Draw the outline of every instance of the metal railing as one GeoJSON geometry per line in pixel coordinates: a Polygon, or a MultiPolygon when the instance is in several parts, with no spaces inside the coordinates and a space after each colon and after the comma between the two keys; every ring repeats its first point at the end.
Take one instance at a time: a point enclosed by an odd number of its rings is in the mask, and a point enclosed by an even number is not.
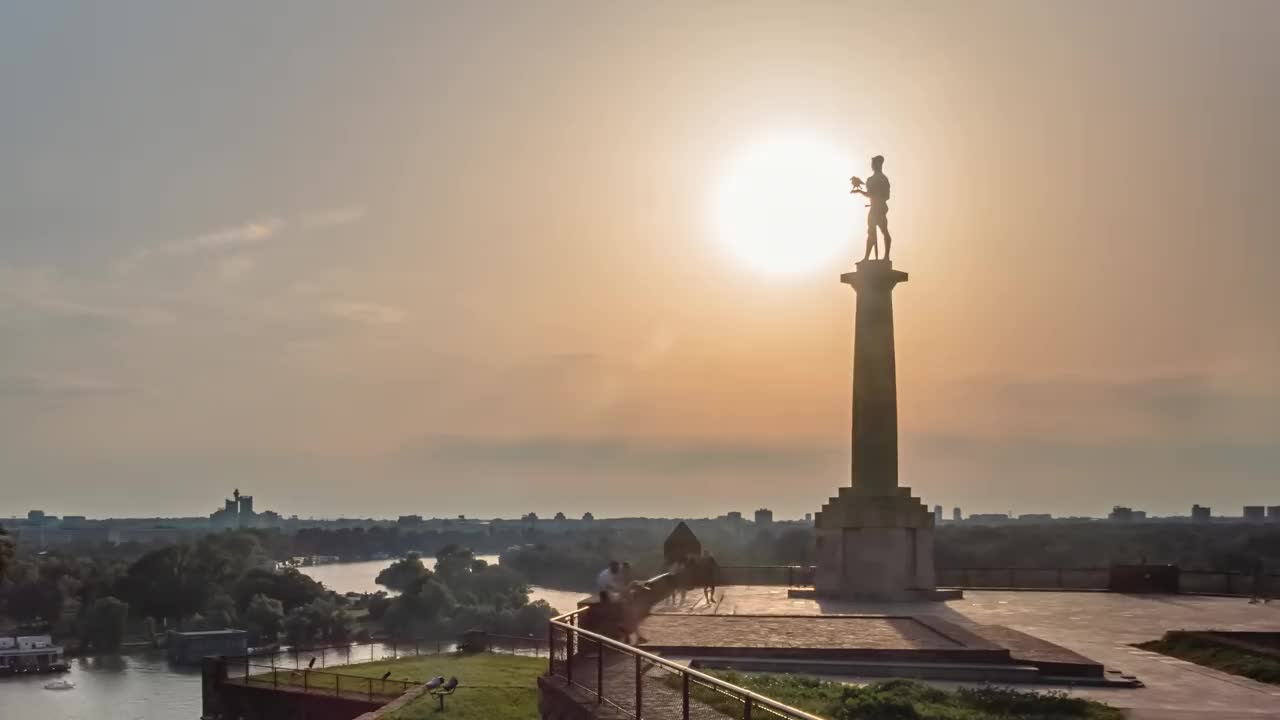
{"type": "Polygon", "coordinates": [[[421,684],[423,680],[383,678],[338,673],[308,668],[292,669],[246,662],[242,669],[237,667],[238,675],[227,679],[238,681],[246,686],[267,687],[274,689],[369,700],[392,698],[402,695],[411,688],[421,684]]]}
{"type": "Polygon", "coordinates": [[[606,704],[627,718],[655,720],[722,720],[726,717],[759,720],[763,718],[780,718],[784,720],[822,720],[817,717],[746,689],[580,627],[580,622],[590,610],[577,610],[552,619],[548,624],[549,661],[548,676],[562,681],[566,689],[572,689],[588,702],[606,704]]]}
{"type": "MultiPolygon", "coordinates": [[[[309,647],[293,647],[269,651],[260,651],[238,656],[227,656],[227,661],[236,665],[254,661],[273,668],[299,670],[304,666],[314,669],[404,658],[455,652],[459,646],[456,641],[436,638],[413,640],[394,640],[309,647]]],[[[545,640],[539,638],[487,634],[484,651],[540,657],[547,652],[545,640]]]]}
{"type": "MultiPolygon", "coordinates": [[[[938,587],[979,589],[1078,590],[1108,590],[1112,588],[1112,566],[1096,567],[938,567],[936,573],[938,587]]],[[[1280,595],[1280,574],[1264,574],[1260,588],[1257,575],[1242,572],[1180,569],[1178,587],[1181,593],[1241,596],[1264,594],[1280,595]]],[[[816,567],[804,565],[735,566],[729,565],[718,568],[717,584],[721,586],[771,586],[812,587],[816,567]]]]}

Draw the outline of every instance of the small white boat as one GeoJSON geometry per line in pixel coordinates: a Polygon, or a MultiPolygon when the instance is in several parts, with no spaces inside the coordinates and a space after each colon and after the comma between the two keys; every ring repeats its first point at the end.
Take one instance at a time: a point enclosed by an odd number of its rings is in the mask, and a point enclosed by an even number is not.
{"type": "Polygon", "coordinates": [[[55,680],[45,683],[43,687],[48,690],[69,690],[75,688],[75,684],[69,681],[60,679],[61,680],[55,680]]]}

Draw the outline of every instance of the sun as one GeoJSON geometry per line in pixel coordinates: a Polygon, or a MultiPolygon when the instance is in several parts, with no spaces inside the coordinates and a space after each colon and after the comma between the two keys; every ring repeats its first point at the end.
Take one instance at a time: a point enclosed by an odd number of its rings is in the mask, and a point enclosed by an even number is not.
{"type": "Polygon", "coordinates": [[[775,137],[746,148],[729,167],[719,185],[715,201],[714,217],[718,238],[733,256],[755,271],[786,273],[811,271],[824,266],[849,247],[858,199],[848,194],[848,178],[853,170],[848,156],[836,146],[806,136],[775,137]]]}

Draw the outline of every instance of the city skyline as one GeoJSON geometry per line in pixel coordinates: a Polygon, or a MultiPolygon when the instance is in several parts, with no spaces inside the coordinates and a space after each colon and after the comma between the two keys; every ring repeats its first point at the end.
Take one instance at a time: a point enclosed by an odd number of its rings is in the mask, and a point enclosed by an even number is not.
{"type": "MultiPolygon", "coordinates": [[[[1271,46],[1280,6],[1218,7],[1192,2],[1131,2],[1099,12],[1077,4],[982,2],[901,8],[852,3],[601,6],[541,2],[537,8],[311,6],[304,25],[288,7],[131,7],[75,18],[52,6],[0,9],[0,90],[12,101],[0,122],[8,159],[0,170],[0,501],[0,515],[33,509],[96,516],[205,514],[212,487],[249,486],[268,506],[305,516],[516,516],[540,507],[574,516],[711,515],[766,506],[788,519],[816,510],[847,477],[852,297],[837,279],[861,253],[858,232],[832,220],[793,240],[848,230],[848,242],[799,269],[744,260],[721,201],[734,170],[757,148],[797,136],[865,175],[870,155],[883,154],[893,183],[894,262],[913,277],[897,294],[901,481],[927,503],[982,511],[1104,515],[1115,504],[1162,514],[1274,504],[1280,433],[1280,292],[1267,273],[1280,262],[1270,169],[1280,162],[1280,67],[1271,46]]],[[[865,210],[836,187],[854,229],[865,210]]]]}

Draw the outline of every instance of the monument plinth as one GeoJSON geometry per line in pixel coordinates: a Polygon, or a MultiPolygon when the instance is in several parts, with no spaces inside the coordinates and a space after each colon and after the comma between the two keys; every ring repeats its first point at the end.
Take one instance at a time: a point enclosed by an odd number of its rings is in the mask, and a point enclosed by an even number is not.
{"type": "Polygon", "coordinates": [[[820,597],[890,600],[932,599],[952,596],[936,591],[933,557],[933,516],[922,501],[911,494],[910,488],[898,486],[898,444],[896,379],[892,290],[908,278],[907,273],[895,270],[889,260],[863,260],[854,271],[840,276],[856,293],[855,340],[853,381],[851,485],[840,489],[815,516],[817,563],[814,593],[820,597]]]}

